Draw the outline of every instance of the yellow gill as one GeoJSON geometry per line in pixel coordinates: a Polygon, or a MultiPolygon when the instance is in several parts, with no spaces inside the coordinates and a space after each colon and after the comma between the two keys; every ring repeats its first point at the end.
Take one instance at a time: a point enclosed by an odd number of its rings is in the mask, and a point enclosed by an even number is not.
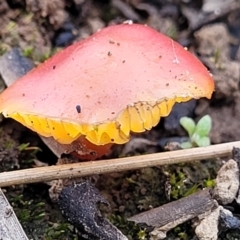
{"type": "Polygon", "coordinates": [[[141,132],[148,130],[157,125],[161,117],[169,114],[175,102],[185,102],[191,99],[190,97],[177,97],[173,99],[166,99],[155,104],[149,103],[137,103],[127,107],[116,119],[105,123],[95,124],[79,124],[75,122],[69,122],[64,120],[49,118],[32,114],[26,114],[18,112],[14,112],[10,114],[3,112],[5,117],[10,117],[18,121],[27,127],[45,137],[53,136],[59,143],[65,144],[69,144],[83,135],[91,142],[96,145],[102,145],[112,143],[122,144],[127,142],[130,136],[130,132],[141,132]]]}

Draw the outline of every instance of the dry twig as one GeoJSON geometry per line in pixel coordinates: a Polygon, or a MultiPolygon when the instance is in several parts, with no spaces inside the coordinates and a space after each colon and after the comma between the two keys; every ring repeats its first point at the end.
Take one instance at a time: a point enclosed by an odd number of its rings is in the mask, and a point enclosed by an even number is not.
{"type": "Polygon", "coordinates": [[[2,190],[0,188],[0,239],[3,240],[12,240],[16,239],[21,240],[28,240],[28,239],[17,218],[13,209],[10,205],[2,190]]]}
{"type": "Polygon", "coordinates": [[[103,160],[69,164],[43,167],[0,173],[0,187],[2,187],[20,184],[24,184],[37,182],[48,181],[56,179],[69,178],[82,177],[97,174],[101,174],[113,172],[118,172],[148,167],[190,162],[200,160],[230,156],[233,147],[240,147],[240,140],[235,142],[232,142],[205,147],[182,150],[145,155],[130,157],[115,159],[103,160]]]}
{"type": "Polygon", "coordinates": [[[154,229],[151,233],[152,236],[156,236],[151,239],[164,239],[166,236],[166,232],[167,232],[178,225],[196,217],[202,214],[207,214],[205,213],[210,212],[218,207],[217,202],[213,198],[211,193],[211,189],[206,189],[197,192],[188,196],[161,206],[142,213],[136,215],[129,218],[128,220],[137,223],[145,224],[149,226],[154,227],[154,229]]]}

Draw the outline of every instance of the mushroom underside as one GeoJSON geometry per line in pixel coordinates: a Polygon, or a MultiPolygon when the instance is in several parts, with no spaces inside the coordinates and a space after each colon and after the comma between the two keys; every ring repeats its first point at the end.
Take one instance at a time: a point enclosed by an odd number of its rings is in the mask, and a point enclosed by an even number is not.
{"type": "Polygon", "coordinates": [[[143,132],[150,129],[158,124],[160,118],[168,116],[172,109],[173,105],[177,102],[185,102],[191,99],[191,97],[177,97],[173,99],[166,99],[153,103],[143,102],[139,102],[129,105],[121,112],[118,115],[115,119],[100,123],[82,123],[71,121],[67,119],[52,118],[49,116],[39,115],[32,113],[25,113],[16,111],[11,113],[3,112],[5,117],[10,117],[18,121],[27,127],[45,137],[52,137],[61,144],[70,144],[80,137],[84,136],[87,140],[96,145],[104,145],[110,143],[124,144],[129,141],[130,133],[133,132],[143,132]]]}

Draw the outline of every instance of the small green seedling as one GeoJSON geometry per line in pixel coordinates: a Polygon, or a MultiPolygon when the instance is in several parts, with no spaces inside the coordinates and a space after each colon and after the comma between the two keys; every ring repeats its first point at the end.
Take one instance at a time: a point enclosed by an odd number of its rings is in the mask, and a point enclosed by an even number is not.
{"type": "Polygon", "coordinates": [[[186,130],[189,136],[189,140],[188,142],[184,142],[181,144],[181,148],[187,149],[185,148],[200,147],[209,146],[210,144],[210,140],[209,135],[212,125],[212,120],[210,116],[209,115],[205,115],[199,120],[197,124],[195,124],[194,120],[191,118],[187,117],[183,117],[180,119],[180,123],[182,127],[186,130]]]}

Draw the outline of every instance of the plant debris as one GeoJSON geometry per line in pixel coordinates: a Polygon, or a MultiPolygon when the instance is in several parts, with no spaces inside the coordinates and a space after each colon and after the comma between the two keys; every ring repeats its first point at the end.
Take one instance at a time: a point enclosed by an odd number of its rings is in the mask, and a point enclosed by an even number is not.
{"type": "Polygon", "coordinates": [[[62,212],[66,219],[77,228],[80,236],[86,239],[97,240],[110,240],[114,239],[119,240],[127,240],[127,238],[114,226],[105,218],[101,214],[97,208],[97,204],[102,204],[109,205],[107,201],[102,196],[98,190],[94,186],[88,182],[84,182],[73,186],[69,186],[63,189],[60,194],[58,204],[62,212]]]}

